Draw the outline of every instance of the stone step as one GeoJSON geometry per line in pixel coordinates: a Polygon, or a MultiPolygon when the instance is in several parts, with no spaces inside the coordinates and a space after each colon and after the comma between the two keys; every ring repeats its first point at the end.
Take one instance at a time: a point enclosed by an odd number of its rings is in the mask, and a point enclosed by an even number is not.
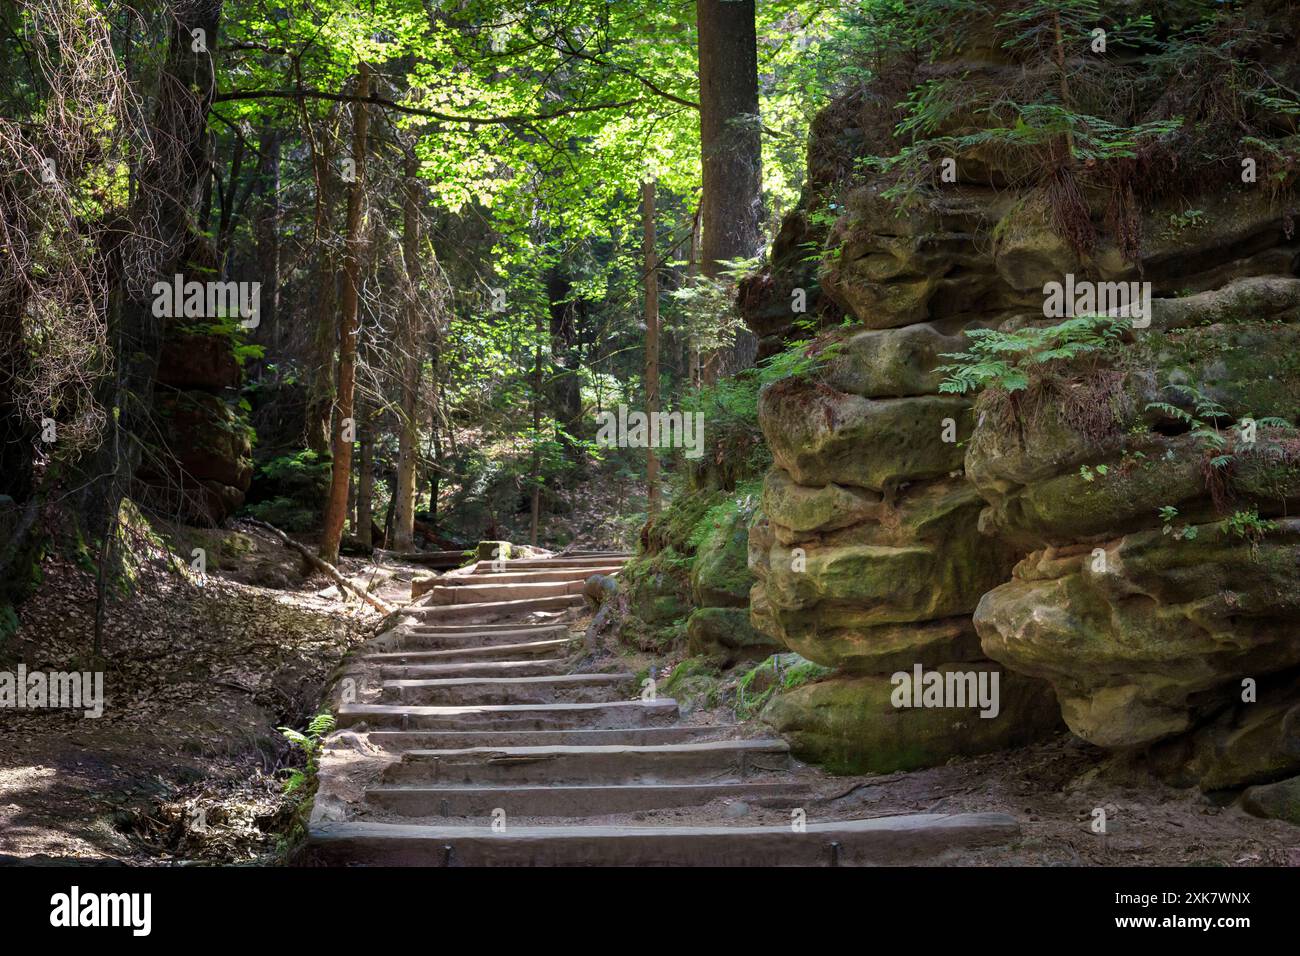
{"type": "Polygon", "coordinates": [[[408,650],[362,655],[361,659],[382,665],[421,664],[437,664],[459,662],[515,661],[526,658],[537,660],[563,659],[568,654],[572,641],[567,637],[562,639],[506,644],[494,644],[483,646],[454,647],[437,650],[408,650]]]}
{"type": "Polygon", "coordinates": [[[798,800],[804,792],[802,787],[786,782],[743,782],[739,783],[509,786],[467,789],[452,787],[381,787],[368,790],[365,799],[372,806],[400,816],[434,818],[441,817],[482,818],[489,822],[494,810],[504,810],[507,824],[513,817],[563,817],[570,818],[702,805],[724,798],[747,800],[798,800]]]}
{"type": "Polygon", "coordinates": [[[567,595],[581,595],[586,580],[555,581],[551,582],[510,584],[492,583],[477,583],[475,578],[471,577],[466,582],[453,586],[436,585],[425,590],[425,606],[437,605],[441,606],[496,602],[506,602],[567,595]]]}
{"type": "Polygon", "coordinates": [[[531,623],[518,622],[472,623],[439,623],[413,622],[408,625],[423,633],[483,635],[497,632],[536,633],[551,630],[563,630],[566,626],[560,621],[544,621],[531,623]]]}
{"type": "Polygon", "coordinates": [[[473,551],[419,551],[401,552],[376,549],[374,553],[376,559],[386,562],[397,561],[439,568],[456,568],[468,562],[473,556],[473,551]]]}
{"type": "Polygon", "coordinates": [[[515,559],[502,562],[480,561],[475,564],[472,574],[511,572],[521,570],[591,569],[606,566],[620,566],[625,563],[626,559],[614,559],[598,556],[597,557],[564,559],[557,558],[537,559],[515,559]]]}
{"type": "Polygon", "coordinates": [[[393,651],[424,650],[464,650],[479,647],[498,647],[545,640],[570,640],[567,629],[561,626],[526,630],[453,633],[426,630],[420,627],[405,628],[397,641],[393,651]]]}
{"type": "Polygon", "coordinates": [[[488,584],[517,584],[570,582],[575,581],[584,582],[590,577],[597,574],[616,575],[620,569],[617,565],[587,569],[567,569],[546,571],[492,572],[469,575],[449,575],[440,577],[436,582],[437,586],[455,587],[488,584]]]}
{"type": "Polygon", "coordinates": [[[677,725],[673,726],[554,730],[493,731],[372,731],[368,737],[372,744],[393,752],[415,749],[445,749],[456,750],[485,747],[489,748],[502,747],[574,745],[649,745],[687,742],[715,736],[730,736],[736,729],[734,725],[703,726],[677,725]]]}
{"type": "Polygon", "coordinates": [[[338,717],[339,727],[348,727],[363,723],[370,727],[410,730],[465,731],[502,731],[645,727],[669,723],[678,716],[678,705],[673,699],[662,698],[651,701],[636,700],[593,703],[564,703],[462,707],[445,707],[383,704],[348,704],[340,707],[338,717]]]}
{"type": "Polygon", "coordinates": [[[563,675],[568,669],[568,662],[563,658],[543,658],[534,660],[506,660],[448,663],[420,663],[388,664],[380,667],[380,676],[384,681],[459,678],[520,677],[538,677],[563,675]]]}
{"type": "Polygon", "coordinates": [[[629,672],[608,674],[573,674],[533,677],[431,679],[404,679],[383,681],[382,702],[442,706],[466,706],[482,704],[542,704],[556,702],[588,702],[607,701],[629,694],[635,687],[635,676],[629,672]]]}
{"type": "Polygon", "coordinates": [[[320,862],[338,864],[433,866],[592,866],[811,866],[937,863],[947,851],[1006,844],[1019,839],[1019,827],[1013,817],[999,813],[920,814],[809,824],[800,832],[790,825],[770,826],[629,827],[625,826],[508,826],[500,833],[487,826],[438,826],[360,822],[313,822],[308,829],[308,852],[320,862]]]}
{"type": "Polygon", "coordinates": [[[660,783],[693,782],[704,776],[703,783],[742,779],[752,773],[789,769],[788,745],[778,738],[637,746],[574,746],[475,748],[460,750],[407,750],[400,761],[385,769],[383,784],[433,784],[452,785],[578,783],[660,783]]]}
{"type": "Polygon", "coordinates": [[[403,614],[415,617],[420,620],[438,623],[479,619],[487,621],[527,614],[540,611],[561,611],[579,607],[584,603],[581,594],[574,594],[516,600],[457,605],[414,605],[404,609],[403,614]]]}

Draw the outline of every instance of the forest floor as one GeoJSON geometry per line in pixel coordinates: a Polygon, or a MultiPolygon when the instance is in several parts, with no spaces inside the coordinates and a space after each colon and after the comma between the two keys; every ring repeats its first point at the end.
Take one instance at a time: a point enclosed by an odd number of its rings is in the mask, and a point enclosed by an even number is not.
{"type": "MultiPolygon", "coordinates": [[[[940,767],[884,775],[832,776],[796,761],[793,773],[779,776],[808,788],[801,804],[809,822],[869,818],[896,814],[1002,812],[1017,818],[1023,837],[1016,844],[950,852],[944,862],[968,865],[1099,866],[1300,866],[1300,828],[1281,821],[1260,819],[1193,789],[1175,789],[1115,761],[1105,752],[1064,731],[1049,740],[1024,748],[953,760],[940,767]],[[1096,808],[1106,811],[1106,836],[1091,832],[1096,808]]],[[[744,806],[680,808],[583,821],[592,824],[717,825],[720,816],[739,826],[789,825],[789,799],[769,802],[721,801],[744,806]]],[[[676,694],[688,723],[722,725],[738,722],[731,703],[743,665],[716,681],[713,691],[725,705],[708,707],[706,694],[676,694]]],[[[670,674],[682,655],[670,658],[619,648],[605,653],[620,660],[618,669],[640,674],[654,665],[660,675],[670,674]]],[[[759,719],[740,722],[743,736],[772,736],[759,719]]],[[[585,664],[589,669],[610,669],[598,658],[585,664]]]]}
{"type": "MultiPolygon", "coordinates": [[[[0,863],[17,858],[154,865],[273,862],[294,832],[298,801],[283,794],[284,768],[301,764],[277,730],[282,724],[301,729],[315,712],[330,676],[347,650],[371,636],[381,616],[356,602],[344,603],[321,576],[303,578],[297,557],[257,530],[201,532],[186,528],[168,543],[181,555],[200,545],[212,556],[203,588],[172,574],[156,574],[127,599],[114,599],[106,617],[105,716],[93,720],[58,712],[4,711],[0,743],[0,863]]],[[[796,766],[795,777],[809,788],[804,802],[809,821],[900,813],[1002,811],[1020,820],[1024,838],[1017,844],[962,853],[952,861],[980,865],[1300,865],[1300,827],[1253,818],[1198,794],[1108,774],[1103,753],[1065,734],[1035,747],[963,760],[927,770],[881,776],[830,777],[811,767],[796,766]],[[1094,808],[1106,807],[1109,834],[1101,838],[1089,829],[1094,808]]],[[[5,660],[53,670],[79,669],[89,650],[95,610],[94,578],[74,563],[51,558],[41,592],[24,606],[18,639],[5,648],[5,660]]],[[[687,824],[717,817],[717,807],[654,811],[607,822],[687,824]]],[[[788,807],[732,806],[726,816],[738,825],[787,824],[788,807]]],[[[409,595],[410,567],[398,567],[376,590],[391,602],[409,595]]],[[[669,671],[672,661],[619,650],[628,669],[669,671]]],[[[734,715],[727,707],[691,711],[690,722],[731,723],[734,715]]],[[[374,574],[373,564],[345,558],[346,574],[374,574]]],[[[746,734],[763,733],[761,723],[750,721],[746,734]]]]}
{"type": "MultiPolygon", "coordinates": [[[[208,552],[208,577],[203,586],[159,568],[144,568],[131,595],[109,601],[104,630],[104,714],[91,720],[74,711],[0,711],[0,856],[165,863],[182,859],[226,863],[271,859],[294,825],[296,801],[283,795],[284,768],[302,764],[276,728],[286,725],[301,730],[314,713],[329,677],[347,649],[365,639],[380,615],[356,601],[340,602],[331,583],[321,575],[303,576],[299,558],[259,530],[203,531],[187,528],[161,534],[175,553],[187,555],[197,546],[208,552]]],[[[95,613],[94,575],[68,560],[46,560],[42,588],[21,608],[19,633],[3,650],[6,670],[21,660],[32,670],[88,670],[95,613]]],[[[341,568],[347,575],[366,570],[366,562],[345,558],[341,568]]]]}

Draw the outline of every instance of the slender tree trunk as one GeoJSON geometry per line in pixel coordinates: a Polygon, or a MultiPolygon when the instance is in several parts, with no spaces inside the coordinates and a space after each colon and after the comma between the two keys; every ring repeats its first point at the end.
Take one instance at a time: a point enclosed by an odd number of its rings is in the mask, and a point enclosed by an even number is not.
{"type": "Polygon", "coordinates": [[[535,330],[536,338],[532,404],[533,436],[534,446],[530,476],[532,492],[531,498],[530,543],[534,546],[538,545],[539,535],[541,492],[541,459],[540,448],[541,408],[543,379],[543,358],[542,345],[543,327],[540,311],[536,317],[535,330]]]}
{"type": "MultiPolygon", "coordinates": [[[[692,225],[689,260],[687,270],[687,285],[694,285],[699,267],[701,213],[702,207],[697,206],[692,225]]],[[[701,358],[698,337],[693,327],[688,336],[687,347],[688,383],[691,388],[698,389],[701,383],[701,358]]]]}
{"type": "MultiPolygon", "coordinates": [[[[655,182],[647,181],[642,186],[643,244],[646,336],[645,341],[645,375],[646,411],[653,435],[655,418],[659,408],[659,326],[657,274],[658,265],[655,244],[655,182]]],[[[652,440],[647,446],[647,513],[653,519],[659,511],[660,491],[658,472],[658,458],[652,440]]]]}
{"type": "Polygon", "coordinates": [[[228,276],[228,262],[232,237],[232,229],[245,151],[244,140],[241,136],[235,136],[232,148],[232,155],[226,188],[221,195],[221,206],[216,243],[216,257],[218,276],[223,282],[228,276]]]}
{"type": "Polygon", "coordinates": [[[415,499],[415,479],[418,456],[417,408],[424,336],[420,334],[422,325],[417,296],[419,281],[418,162],[413,154],[406,159],[402,249],[407,283],[403,334],[400,339],[402,351],[402,371],[399,425],[399,450],[394,495],[394,550],[413,551],[415,499]]]}
{"type": "Polygon", "coordinates": [[[360,453],[356,499],[356,533],[362,548],[367,549],[373,548],[374,439],[372,410],[369,402],[363,402],[360,414],[359,441],[360,453]]]}
{"type": "MultiPolygon", "coordinates": [[[[304,438],[306,447],[323,459],[330,453],[335,371],[335,353],[338,328],[337,261],[328,237],[331,231],[334,195],[330,153],[327,146],[332,137],[326,136],[317,144],[313,138],[313,171],[316,193],[314,232],[317,254],[313,284],[317,295],[313,328],[312,353],[314,361],[304,422],[304,438]]],[[[304,106],[302,110],[303,129],[309,129],[310,120],[304,106]]]]}
{"type": "Polygon", "coordinates": [[[337,563],[346,509],[351,469],[355,379],[359,313],[359,288],[363,258],[365,165],[368,133],[368,112],[363,100],[369,96],[369,68],[362,62],[358,74],[356,88],[358,102],[354,102],[353,157],[355,164],[355,178],[349,189],[346,248],[342,302],[339,314],[339,344],[337,412],[333,430],[331,485],[324,517],[320,553],[322,559],[332,564],[337,563]]]}
{"type": "Polygon", "coordinates": [[[578,318],[582,310],[580,304],[571,300],[573,284],[565,266],[561,263],[549,270],[546,279],[550,325],[550,377],[546,385],[547,399],[563,432],[557,437],[565,456],[579,470],[586,459],[576,442],[567,436],[581,436],[582,399],[579,373],[581,358],[578,348],[578,318]]]}
{"type": "MultiPolygon", "coordinates": [[[[435,392],[435,402],[431,409],[431,420],[430,424],[431,436],[432,462],[429,475],[429,525],[436,533],[437,527],[439,498],[441,481],[442,439],[437,418],[436,391],[435,392]]],[[[434,380],[437,381],[436,362],[435,364],[434,380]]]]}
{"type": "MultiPolygon", "coordinates": [[[[700,92],[703,234],[700,266],[704,277],[717,278],[723,261],[753,257],[759,252],[761,204],[761,142],[758,116],[757,49],[754,0],[696,0],[700,92]]],[[[703,359],[702,377],[704,384],[716,383],[720,356],[716,350],[703,359]]]]}

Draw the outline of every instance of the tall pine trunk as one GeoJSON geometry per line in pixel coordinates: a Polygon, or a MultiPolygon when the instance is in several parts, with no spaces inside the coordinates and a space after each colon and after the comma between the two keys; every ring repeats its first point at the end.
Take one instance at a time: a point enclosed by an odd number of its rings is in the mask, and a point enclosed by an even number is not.
{"type": "Polygon", "coordinates": [[[369,68],[362,62],[358,73],[354,103],[353,156],[355,175],[349,189],[343,287],[339,313],[339,350],[337,384],[336,413],[333,427],[331,483],[324,516],[320,552],[321,558],[332,564],[337,563],[348,501],[352,458],[352,440],[355,433],[354,398],[359,315],[359,290],[364,239],[364,199],[366,156],[368,133],[368,109],[362,100],[369,96],[369,68]]]}
{"type": "MultiPolygon", "coordinates": [[[[659,328],[657,271],[658,267],[655,244],[655,183],[647,180],[642,186],[643,242],[646,335],[645,344],[645,375],[646,413],[652,429],[659,406],[659,328]]],[[[659,512],[660,492],[656,451],[651,441],[647,448],[647,512],[652,520],[659,512]]]]}
{"type": "Polygon", "coordinates": [[[363,550],[373,548],[374,433],[374,426],[371,406],[369,402],[363,402],[360,412],[359,437],[360,453],[356,497],[356,535],[363,550]]]}
{"type": "Polygon", "coordinates": [[[401,342],[402,358],[398,460],[394,494],[394,512],[393,549],[400,551],[413,550],[416,468],[419,456],[417,422],[417,407],[421,367],[423,363],[423,344],[422,325],[417,296],[419,285],[419,233],[417,172],[418,160],[412,155],[406,159],[402,250],[407,285],[401,342]]]}
{"type": "Polygon", "coordinates": [[[541,315],[539,311],[535,323],[535,335],[536,339],[533,376],[532,415],[533,429],[532,433],[534,445],[530,474],[531,494],[530,517],[530,545],[538,546],[541,503],[541,414],[543,382],[544,382],[542,345],[543,327],[541,315]]]}
{"type": "MultiPolygon", "coordinates": [[[[316,252],[313,285],[316,291],[311,349],[314,367],[308,386],[308,395],[304,421],[304,440],[307,447],[323,459],[330,454],[331,422],[333,407],[338,297],[337,260],[329,238],[333,226],[334,176],[330,146],[334,139],[331,128],[319,139],[314,135],[304,101],[300,106],[301,123],[311,147],[315,193],[314,229],[313,235],[316,252]]],[[[331,112],[328,127],[333,127],[337,113],[331,112]]]]}
{"type": "MultiPolygon", "coordinates": [[[[696,0],[700,97],[703,229],[700,267],[704,277],[717,278],[723,261],[753,257],[759,252],[761,205],[761,142],[758,115],[757,49],[754,0],[696,0]]],[[[701,375],[705,385],[716,382],[720,356],[716,351],[702,359],[701,375]]]]}

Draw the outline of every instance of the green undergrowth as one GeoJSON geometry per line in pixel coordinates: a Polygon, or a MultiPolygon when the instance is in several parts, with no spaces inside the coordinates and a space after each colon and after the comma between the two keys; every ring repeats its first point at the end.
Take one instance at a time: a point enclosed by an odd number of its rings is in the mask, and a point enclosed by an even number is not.
{"type": "Polygon", "coordinates": [[[832,669],[808,660],[795,653],[785,653],[771,656],[744,673],[738,682],[735,710],[738,719],[749,720],[759,715],[770,700],[780,691],[787,691],[829,675],[832,669]]]}
{"type": "MultiPolygon", "coordinates": [[[[757,718],[770,700],[778,693],[790,690],[829,675],[831,670],[793,653],[773,655],[752,667],[741,665],[728,669],[721,667],[717,661],[706,656],[687,657],[674,665],[665,677],[661,677],[656,688],[657,696],[676,700],[685,713],[702,710],[728,709],[739,720],[745,721],[757,718]]],[[[637,675],[638,687],[650,676],[650,667],[642,667],[637,675]]]]}

